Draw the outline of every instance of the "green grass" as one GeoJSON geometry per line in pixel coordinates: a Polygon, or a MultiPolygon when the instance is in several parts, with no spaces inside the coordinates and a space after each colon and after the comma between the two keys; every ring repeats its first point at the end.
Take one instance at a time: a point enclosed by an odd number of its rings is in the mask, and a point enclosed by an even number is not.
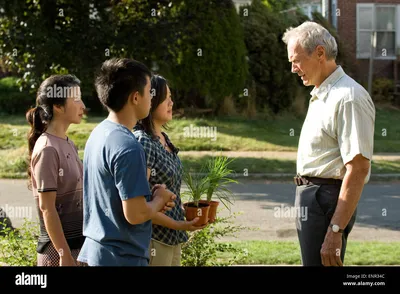
{"type": "MultiPolygon", "coordinates": [[[[296,162],[293,160],[285,160],[266,158],[257,158],[237,157],[229,166],[237,176],[252,176],[252,174],[265,173],[294,174],[296,169],[296,162]]],[[[23,147],[5,150],[0,150],[0,178],[24,178],[26,175],[27,164],[25,160],[27,153],[26,149],[23,147]]],[[[400,173],[400,161],[374,161],[372,167],[372,174],[400,173]]],[[[211,158],[211,156],[197,156],[181,155],[181,158],[184,168],[190,171],[195,172],[199,171],[202,164],[207,160],[211,158]]],[[[84,150],[79,150],[79,155],[82,160],[84,155],[84,150]]]]}
{"type": "MultiPolygon", "coordinates": [[[[296,169],[296,160],[289,160],[265,158],[258,158],[238,157],[230,164],[230,168],[237,174],[244,174],[247,170],[248,176],[252,173],[295,173],[296,169]]],[[[388,161],[380,160],[378,161],[373,161],[372,168],[372,174],[400,173],[400,161],[388,161]]],[[[194,156],[182,155],[181,157],[183,165],[189,170],[194,171],[198,171],[203,162],[211,158],[211,156],[204,156],[198,157],[194,156]]]]}
{"type": "MultiPolygon", "coordinates": [[[[292,116],[284,116],[279,118],[262,120],[251,120],[240,118],[196,119],[176,119],[171,122],[167,131],[173,143],[182,151],[202,150],[219,151],[296,151],[301,127],[303,120],[292,116]],[[216,140],[211,139],[215,133],[209,133],[207,138],[193,138],[194,133],[188,133],[195,126],[210,127],[212,131],[216,127],[216,140]]],[[[0,117],[0,177],[7,178],[17,178],[24,177],[26,166],[25,160],[27,153],[27,136],[29,128],[24,116],[4,115],[0,117]]],[[[400,125],[398,121],[400,110],[387,109],[383,110],[378,108],[375,132],[374,152],[400,152],[400,125]]],[[[231,166],[236,174],[253,173],[294,173],[296,161],[270,158],[238,158],[231,166]]],[[[98,123],[102,121],[105,117],[86,117],[80,125],[72,124],[68,131],[68,135],[78,147],[81,158],[83,157],[83,151],[87,138],[98,123]]],[[[400,161],[374,161],[372,174],[395,173],[400,172],[400,161]]],[[[196,170],[205,157],[193,157],[182,155],[182,159],[186,168],[196,170]]]]}
{"type": "MultiPolygon", "coordinates": [[[[281,160],[266,158],[259,158],[237,157],[229,166],[230,169],[234,170],[235,175],[248,173],[246,174],[250,175],[253,173],[295,173],[296,167],[296,162],[291,160],[281,160]]],[[[195,156],[181,155],[180,157],[182,161],[183,167],[191,171],[199,171],[201,166],[206,160],[211,159],[211,156],[195,156]]]]}
{"type": "MultiPolygon", "coordinates": [[[[240,264],[245,264],[280,265],[301,265],[300,249],[297,241],[238,241],[234,242],[229,242],[237,248],[243,249],[246,248],[249,254],[240,264]]],[[[344,265],[400,265],[400,242],[378,242],[372,241],[368,242],[354,241],[349,241],[347,247],[344,265]]],[[[230,257],[223,254],[222,259],[227,259],[230,257]]]]}
{"type": "MultiPolygon", "coordinates": [[[[167,131],[171,139],[182,151],[193,150],[221,150],[262,151],[266,150],[279,151],[295,151],[298,139],[299,129],[301,122],[295,119],[287,118],[281,119],[280,128],[276,128],[272,122],[268,124],[264,121],[258,120],[252,121],[226,118],[221,120],[203,119],[178,119],[171,122],[169,130],[167,131]],[[213,129],[216,128],[216,140],[214,141],[210,138],[195,138],[195,133],[190,133],[190,126],[207,126],[213,129]]],[[[29,131],[29,126],[24,117],[20,116],[3,116],[0,120],[0,149],[4,149],[17,148],[26,144],[26,136],[29,131]]],[[[71,125],[68,131],[68,134],[80,150],[83,149],[86,141],[92,130],[103,118],[97,117],[85,119],[80,125],[71,125]]]]}
{"type": "MultiPolygon", "coordinates": [[[[168,133],[172,141],[181,151],[200,150],[223,151],[296,151],[303,119],[296,118],[292,116],[286,115],[279,118],[249,120],[244,118],[192,119],[176,119],[171,122],[168,133]],[[213,141],[213,133],[209,133],[206,138],[195,138],[195,133],[190,131],[192,127],[207,127],[211,130],[216,130],[216,137],[213,141]]],[[[400,111],[392,109],[377,109],[375,132],[374,152],[400,152],[400,126],[398,122],[400,115],[400,111]]],[[[29,130],[25,117],[21,116],[0,116],[0,150],[18,148],[26,144],[26,136],[29,130]]],[[[70,125],[68,133],[79,149],[83,149],[90,132],[104,117],[88,117],[80,125],[70,125]]]]}
{"type": "MultiPolygon", "coordinates": [[[[21,116],[4,116],[0,118],[0,150],[11,149],[27,146],[27,136],[29,132],[30,127],[25,118],[21,116]]],[[[84,149],[85,143],[91,132],[94,128],[103,118],[99,118],[94,118],[88,119],[79,124],[80,125],[74,124],[70,125],[70,127],[68,131],[68,135],[74,142],[77,146],[78,149],[84,149]]]]}
{"type": "Polygon", "coordinates": [[[196,150],[241,151],[296,151],[300,129],[302,124],[300,120],[293,117],[286,116],[273,120],[250,120],[242,118],[228,118],[208,119],[182,119],[173,121],[170,126],[168,133],[173,143],[174,141],[182,151],[196,150]],[[212,132],[207,138],[196,138],[196,132],[189,132],[196,127],[209,127],[209,130],[216,130],[216,135],[214,138],[212,132]]]}
{"type": "Polygon", "coordinates": [[[396,109],[383,109],[377,108],[376,113],[376,120],[374,138],[374,152],[400,152],[400,110],[396,109]]]}

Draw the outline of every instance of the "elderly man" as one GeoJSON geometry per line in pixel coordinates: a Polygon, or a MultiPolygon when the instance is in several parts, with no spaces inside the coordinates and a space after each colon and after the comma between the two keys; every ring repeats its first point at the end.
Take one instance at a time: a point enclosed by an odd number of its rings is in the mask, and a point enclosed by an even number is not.
{"type": "Polygon", "coordinates": [[[335,40],[325,28],[314,22],[306,22],[297,27],[288,29],[282,38],[287,47],[289,61],[292,65],[292,72],[299,75],[305,86],[314,86],[311,95],[308,112],[301,131],[298,148],[295,207],[302,211],[306,211],[308,218],[297,217],[296,224],[301,251],[302,262],[303,266],[343,266],[347,240],[355,221],[358,203],[365,184],[369,181],[373,151],[375,114],[375,107],[371,98],[365,89],[345,73],[341,66],[336,64],[337,44],[335,40]]]}

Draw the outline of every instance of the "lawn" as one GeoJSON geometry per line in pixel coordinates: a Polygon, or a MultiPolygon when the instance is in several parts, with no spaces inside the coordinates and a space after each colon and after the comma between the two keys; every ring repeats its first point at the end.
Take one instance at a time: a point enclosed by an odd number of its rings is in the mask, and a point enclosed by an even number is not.
{"type": "MultiPolygon", "coordinates": [[[[275,174],[295,174],[296,168],[296,162],[292,160],[265,158],[238,157],[231,163],[230,168],[232,169],[235,176],[247,176],[251,177],[255,174],[262,174],[266,173],[275,174]]],[[[0,178],[24,178],[26,175],[26,171],[27,165],[25,159],[27,155],[26,149],[23,146],[15,149],[0,150],[0,178]]],[[[399,173],[400,169],[400,161],[385,161],[373,161],[372,170],[372,174],[386,174],[399,173]]],[[[193,172],[200,172],[200,167],[204,162],[204,161],[211,158],[211,156],[194,156],[182,155],[181,158],[184,168],[193,172]]],[[[83,150],[79,150],[79,154],[82,160],[84,155],[83,150]]]]}
{"type": "MultiPolygon", "coordinates": [[[[182,151],[195,150],[207,150],[262,151],[266,150],[279,151],[295,151],[296,149],[301,121],[288,117],[278,121],[272,122],[257,120],[252,121],[227,118],[217,120],[211,119],[177,119],[171,122],[167,132],[172,140],[182,151]],[[279,129],[275,126],[279,122],[279,129]],[[198,133],[200,137],[196,137],[198,133]]],[[[0,120],[0,149],[6,149],[17,148],[26,144],[26,135],[29,130],[29,127],[24,117],[10,116],[3,116],[0,120]]],[[[93,129],[103,118],[95,117],[86,118],[80,125],[71,125],[69,129],[68,134],[75,143],[79,149],[83,149],[86,141],[90,133],[93,129]]]]}
{"type": "MultiPolygon", "coordinates": [[[[234,245],[234,247],[247,250],[249,254],[240,264],[267,265],[301,265],[300,249],[298,242],[294,241],[237,241],[235,242],[229,242],[234,245]]],[[[344,265],[357,265],[361,266],[378,265],[400,265],[400,242],[379,242],[373,241],[367,242],[353,241],[349,240],[348,243],[344,265]]],[[[222,255],[222,259],[225,260],[232,256],[222,255]]]]}
{"type": "MultiPolygon", "coordinates": [[[[239,261],[232,264],[237,265],[301,265],[300,249],[297,241],[236,241],[234,242],[228,242],[235,248],[248,251],[248,255],[239,261]]],[[[382,242],[372,241],[368,242],[350,241],[349,240],[345,259],[344,266],[371,266],[376,265],[381,266],[400,265],[400,242],[382,242]]],[[[218,263],[226,262],[232,258],[232,253],[218,253],[217,259],[218,263]]],[[[25,252],[24,256],[25,264],[27,261],[25,256],[35,252],[35,240],[30,246],[25,239],[23,245],[31,251],[25,252]]],[[[0,262],[7,262],[7,260],[0,255],[0,262]]],[[[8,242],[0,236],[0,242],[8,242]]],[[[33,261],[29,266],[36,265],[33,261]]],[[[31,259],[34,260],[34,255],[31,259]]]]}
{"type": "MultiPolygon", "coordinates": [[[[268,120],[236,118],[200,119],[176,119],[171,122],[167,131],[172,141],[182,151],[296,151],[302,120],[291,116],[281,116],[283,117],[268,120]],[[198,137],[199,133],[203,137],[198,137]]],[[[24,116],[4,116],[0,117],[0,177],[17,178],[22,176],[26,168],[25,160],[27,153],[27,135],[29,128],[24,116]]],[[[400,110],[388,109],[377,109],[377,117],[375,131],[374,153],[386,152],[395,153],[400,151],[400,126],[398,122],[400,115],[400,110]]],[[[241,158],[236,159],[231,167],[236,174],[273,173],[295,173],[295,161],[281,158],[241,158]]],[[[71,125],[68,131],[68,135],[78,147],[81,158],[83,158],[83,151],[87,138],[95,126],[105,118],[102,117],[85,117],[80,125],[71,125]]],[[[374,161],[372,173],[398,173],[400,169],[400,161],[374,161]]],[[[181,153],[181,157],[186,168],[195,171],[207,157],[195,157],[181,153]]]]}
{"type": "MultiPolygon", "coordinates": [[[[248,175],[260,173],[272,173],[293,174],[296,170],[296,161],[292,160],[265,158],[236,157],[229,167],[234,171],[236,175],[248,175]]],[[[400,173],[400,161],[391,161],[377,160],[372,162],[372,173],[375,174],[396,173],[400,173]]],[[[211,156],[193,157],[195,156],[181,156],[183,164],[188,170],[194,171],[198,171],[204,161],[211,158],[211,156]]]]}
{"type": "MultiPolygon", "coordinates": [[[[171,122],[167,132],[172,140],[182,151],[201,150],[224,151],[296,151],[300,132],[303,120],[290,115],[286,115],[281,117],[272,119],[251,119],[232,117],[213,119],[200,118],[196,119],[176,119],[171,122]]],[[[390,109],[377,109],[374,149],[374,153],[389,152],[399,152],[400,148],[400,110],[390,109]]],[[[17,148],[26,145],[26,135],[29,129],[25,116],[1,116],[0,121],[0,150],[17,148]]],[[[104,118],[100,117],[87,117],[80,125],[71,125],[67,133],[80,150],[84,148],[86,140],[93,128],[104,118]]]]}

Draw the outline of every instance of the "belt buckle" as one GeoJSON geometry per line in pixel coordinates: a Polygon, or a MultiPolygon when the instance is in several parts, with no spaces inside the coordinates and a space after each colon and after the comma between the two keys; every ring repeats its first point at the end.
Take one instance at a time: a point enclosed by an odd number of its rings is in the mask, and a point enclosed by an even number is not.
{"type": "Polygon", "coordinates": [[[300,178],[298,174],[295,178],[294,176],[294,181],[297,186],[301,186],[302,184],[301,178],[300,178]]]}

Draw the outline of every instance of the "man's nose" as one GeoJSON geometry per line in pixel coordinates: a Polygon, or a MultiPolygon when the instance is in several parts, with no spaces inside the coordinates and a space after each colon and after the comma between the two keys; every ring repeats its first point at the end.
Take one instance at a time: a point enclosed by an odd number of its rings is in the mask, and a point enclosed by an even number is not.
{"type": "Polygon", "coordinates": [[[292,73],[297,73],[298,72],[298,68],[294,65],[292,63],[292,73]]]}

